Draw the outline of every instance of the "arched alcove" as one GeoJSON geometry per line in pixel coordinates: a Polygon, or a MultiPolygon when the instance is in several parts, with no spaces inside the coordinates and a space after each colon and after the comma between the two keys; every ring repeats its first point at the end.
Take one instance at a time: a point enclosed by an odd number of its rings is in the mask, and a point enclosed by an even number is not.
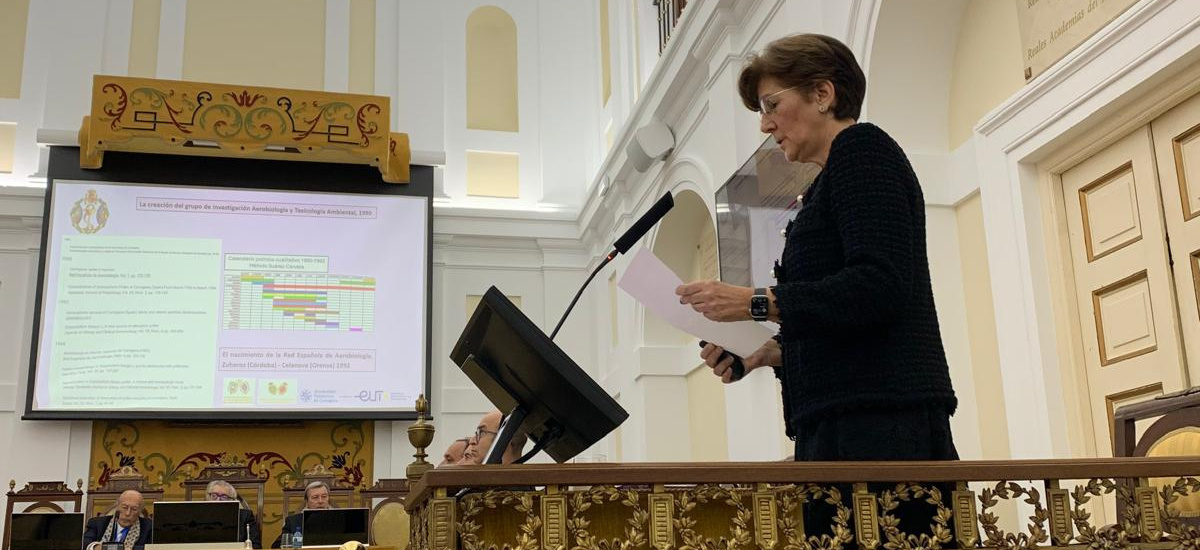
{"type": "Polygon", "coordinates": [[[944,152],[948,150],[948,109],[951,77],[960,22],[967,3],[960,0],[918,0],[910,2],[880,2],[870,57],[865,111],[868,119],[890,133],[909,153],[944,152]]]}
{"type": "MultiPolygon", "coordinates": [[[[685,376],[685,385],[687,393],[691,461],[722,461],[728,459],[725,396],[721,382],[699,361],[699,349],[693,347],[694,338],[671,327],[648,312],[643,320],[645,346],[661,347],[682,346],[686,353],[695,354],[695,363],[685,376]]],[[[662,221],[653,242],[652,251],[685,282],[718,278],[716,234],[710,207],[697,191],[686,184],[680,184],[674,192],[675,206],[662,221]]]]}
{"type": "Polygon", "coordinates": [[[514,19],[501,8],[494,6],[482,6],[471,12],[466,21],[466,122],[469,129],[515,132],[519,131],[517,59],[517,29],[514,19]]]}
{"type": "Polygon", "coordinates": [[[941,153],[954,150],[968,138],[975,123],[988,112],[1020,89],[1023,84],[1020,40],[1016,8],[1013,3],[984,0],[913,0],[906,2],[880,2],[869,60],[860,60],[867,69],[868,90],[865,108],[866,118],[884,128],[910,153],[941,153]]]}
{"type": "MultiPolygon", "coordinates": [[[[716,265],[715,230],[708,206],[694,190],[685,189],[674,192],[675,206],[661,221],[653,242],[652,251],[678,276],[686,282],[701,279],[717,278],[716,265]],[[701,248],[707,248],[705,257],[700,254],[701,248]]],[[[645,318],[644,344],[660,346],[679,345],[690,342],[691,337],[675,329],[648,312],[645,318]]]]}

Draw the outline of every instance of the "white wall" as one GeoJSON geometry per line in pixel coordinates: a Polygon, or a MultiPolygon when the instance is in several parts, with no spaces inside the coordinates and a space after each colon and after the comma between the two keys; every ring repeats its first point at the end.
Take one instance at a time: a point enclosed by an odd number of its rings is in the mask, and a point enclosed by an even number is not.
{"type": "Polygon", "coordinates": [[[90,422],[35,422],[19,420],[25,409],[28,361],[35,300],[30,290],[37,275],[38,253],[40,243],[41,191],[33,189],[0,188],[0,313],[0,391],[0,464],[8,465],[0,475],[6,481],[11,478],[18,480],[18,490],[28,481],[55,480],[69,480],[71,487],[80,477],[86,481],[90,454],[90,422]]]}

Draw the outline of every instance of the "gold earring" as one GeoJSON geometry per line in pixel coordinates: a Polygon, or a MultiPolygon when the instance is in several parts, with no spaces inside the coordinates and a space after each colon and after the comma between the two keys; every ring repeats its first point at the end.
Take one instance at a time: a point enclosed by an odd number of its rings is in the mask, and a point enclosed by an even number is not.
{"type": "Polygon", "coordinates": [[[818,108],[818,112],[820,113],[824,113],[827,111],[827,107],[824,105],[819,105],[818,108]]]}

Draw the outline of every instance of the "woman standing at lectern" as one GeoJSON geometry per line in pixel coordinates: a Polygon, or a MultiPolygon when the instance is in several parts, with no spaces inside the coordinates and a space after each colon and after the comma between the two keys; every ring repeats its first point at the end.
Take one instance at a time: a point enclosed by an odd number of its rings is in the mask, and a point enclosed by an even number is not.
{"type": "MultiPolygon", "coordinates": [[[[761,131],[772,135],[789,161],[815,163],[823,167],[785,231],[785,247],[775,270],[776,286],[755,290],[714,281],[691,282],[676,289],[681,301],[716,321],[771,320],[780,324],[778,337],[744,359],[745,370],[771,365],[782,382],[786,433],[795,440],[795,460],[957,460],[948,420],[957,407],[934,307],[927,254],[923,194],[906,155],[890,136],[872,124],[858,122],[866,85],[865,76],[847,46],[830,37],[805,33],[776,40],[748,60],[739,77],[739,93],[746,107],[761,114],[761,131]]],[[[709,343],[700,356],[726,382],[732,381],[731,356],[709,343]]]]}

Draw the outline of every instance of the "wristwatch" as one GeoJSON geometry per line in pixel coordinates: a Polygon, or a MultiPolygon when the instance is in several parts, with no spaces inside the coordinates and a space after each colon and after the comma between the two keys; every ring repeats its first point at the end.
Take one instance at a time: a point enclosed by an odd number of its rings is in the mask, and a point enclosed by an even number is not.
{"type": "Polygon", "coordinates": [[[756,321],[764,321],[768,320],[769,304],[769,299],[765,288],[756,288],[750,301],[749,312],[752,319],[756,321]]]}

